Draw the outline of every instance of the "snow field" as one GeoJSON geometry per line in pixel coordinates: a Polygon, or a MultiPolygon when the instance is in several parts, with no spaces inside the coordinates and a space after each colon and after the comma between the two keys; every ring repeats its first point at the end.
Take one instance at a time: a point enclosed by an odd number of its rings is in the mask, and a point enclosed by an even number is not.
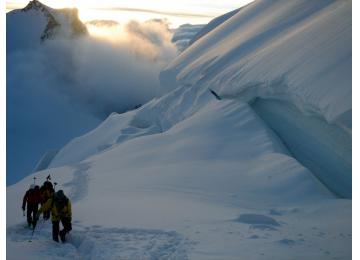
{"type": "MultiPolygon", "coordinates": [[[[106,228],[99,226],[83,227],[75,222],[73,225],[75,229],[67,238],[67,243],[63,244],[59,244],[48,239],[51,237],[51,223],[41,221],[38,226],[30,243],[29,240],[32,231],[25,228],[21,224],[8,229],[8,238],[9,236],[8,249],[12,252],[17,252],[20,248],[22,253],[21,259],[53,259],[77,259],[81,260],[100,259],[141,259],[145,260],[156,259],[187,259],[186,250],[190,245],[182,236],[175,232],[167,232],[160,230],[132,229],[106,228]]],[[[18,260],[20,255],[8,253],[8,259],[14,259],[18,260]]]]}
{"type": "MultiPolygon", "coordinates": [[[[311,259],[328,259],[330,255],[335,258],[348,258],[351,236],[351,224],[346,219],[352,202],[335,199],[309,171],[288,155],[286,149],[246,103],[229,101],[219,102],[212,98],[195,113],[160,134],[146,135],[117,143],[81,162],[58,168],[49,169],[35,174],[42,180],[50,173],[73,202],[74,221],[86,229],[96,225],[110,232],[109,236],[120,237],[115,248],[103,238],[95,239],[91,236],[84,241],[83,248],[92,247],[96,249],[87,255],[78,251],[84,256],[97,256],[101,250],[109,250],[116,255],[118,248],[127,248],[128,244],[122,241],[121,235],[109,231],[115,229],[160,230],[165,233],[174,231],[186,240],[189,246],[175,259],[275,259],[288,259],[289,255],[299,258],[305,256],[311,259]]],[[[22,194],[31,180],[31,176],[8,188],[8,206],[20,201],[22,194]]],[[[7,220],[9,229],[23,222],[18,207],[8,209],[8,214],[15,217],[7,220]]],[[[124,250],[129,259],[137,259],[135,253],[143,254],[142,248],[124,250]]],[[[99,140],[87,136],[81,141],[88,144],[99,140]]],[[[129,235],[132,243],[141,245],[134,236],[129,235]]],[[[103,133],[112,128],[107,120],[103,133]]],[[[167,250],[163,249],[157,255],[168,255],[167,250]]],[[[9,249],[17,243],[8,240],[9,249]]],[[[164,240],[178,239],[164,235],[164,240]]],[[[72,234],[77,234],[80,228],[75,227],[72,234]]],[[[132,111],[122,116],[134,116],[132,111]]],[[[118,124],[115,119],[111,124],[118,124]]]]}

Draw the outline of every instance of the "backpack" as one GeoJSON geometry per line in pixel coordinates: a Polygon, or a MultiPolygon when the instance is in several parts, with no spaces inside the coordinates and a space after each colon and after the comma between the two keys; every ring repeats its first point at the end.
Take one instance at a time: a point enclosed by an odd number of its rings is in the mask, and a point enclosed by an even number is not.
{"type": "Polygon", "coordinates": [[[65,198],[60,200],[58,199],[54,199],[54,205],[59,213],[63,211],[64,207],[67,206],[68,202],[68,198],[65,198]]]}
{"type": "Polygon", "coordinates": [[[60,190],[54,195],[53,200],[53,204],[56,208],[59,213],[61,213],[66,205],[68,204],[68,198],[63,194],[62,190],[60,190]]]}

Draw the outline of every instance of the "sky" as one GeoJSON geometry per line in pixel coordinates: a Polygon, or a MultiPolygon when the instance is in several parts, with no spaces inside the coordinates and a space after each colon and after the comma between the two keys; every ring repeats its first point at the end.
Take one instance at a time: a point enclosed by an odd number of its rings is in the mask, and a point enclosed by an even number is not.
{"type": "MultiPolygon", "coordinates": [[[[148,1],[150,0],[104,0],[100,1],[94,0],[42,0],[41,2],[53,8],[76,7],[79,9],[79,17],[84,22],[97,19],[114,20],[120,23],[131,20],[144,21],[156,18],[167,19],[173,28],[185,23],[198,24],[205,24],[215,17],[240,7],[252,1],[250,0],[184,0],[180,1],[158,0],[148,1]]],[[[11,0],[6,2],[6,7],[7,11],[19,8],[23,8],[29,2],[26,0],[11,0]]]]}

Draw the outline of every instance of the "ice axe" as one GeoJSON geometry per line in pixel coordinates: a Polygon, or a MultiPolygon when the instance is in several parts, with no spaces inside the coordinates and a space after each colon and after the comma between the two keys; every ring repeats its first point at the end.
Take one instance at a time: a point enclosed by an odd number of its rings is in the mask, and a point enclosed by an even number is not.
{"type": "Polygon", "coordinates": [[[59,183],[55,182],[54,182],[54,193],[56,190],[56,185],[59,183]]]}
{"type": "Polygon", "coordinates": [[[34,183],[34,185],[36,181],[36,177],[33,177],[34,183]]]}

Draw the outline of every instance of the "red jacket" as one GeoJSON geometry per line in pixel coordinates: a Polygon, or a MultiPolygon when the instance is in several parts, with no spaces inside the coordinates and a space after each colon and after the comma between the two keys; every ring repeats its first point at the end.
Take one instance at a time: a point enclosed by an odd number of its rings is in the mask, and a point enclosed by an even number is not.
{"type": "Polygon", "coordinates": [[[23,200],[22,208],[25,209],[25,206],[26,204],[31,205],[37,205],[41,202],[42,196],[41,198],[41,193],[39,189],[29,189],[25,194],[23,200]]]}

